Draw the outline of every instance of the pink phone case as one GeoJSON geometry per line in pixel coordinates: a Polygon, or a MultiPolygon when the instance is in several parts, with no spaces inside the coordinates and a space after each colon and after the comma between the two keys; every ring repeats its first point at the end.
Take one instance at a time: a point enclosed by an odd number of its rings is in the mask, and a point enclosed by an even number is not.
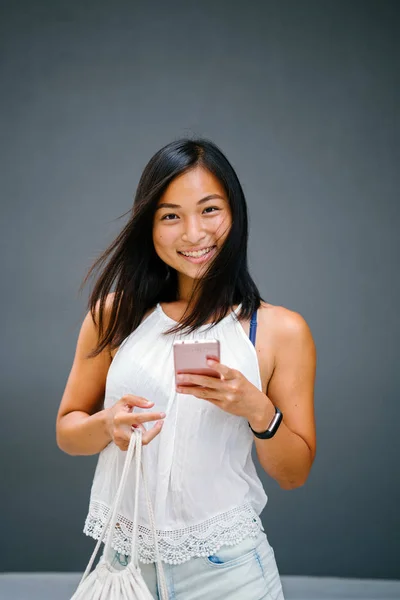
{"type": "Polygon", "coordinates": [[[220,344],[219,340],[195,340],[191,341],[175,341],[173,345],[174,357],[175,377],[177,374],[188,373],[197,374],[215,377],[219,377],[219,373],[208,366],[206,362],[208,358],[215,358],[220,359],[220,344]]]}

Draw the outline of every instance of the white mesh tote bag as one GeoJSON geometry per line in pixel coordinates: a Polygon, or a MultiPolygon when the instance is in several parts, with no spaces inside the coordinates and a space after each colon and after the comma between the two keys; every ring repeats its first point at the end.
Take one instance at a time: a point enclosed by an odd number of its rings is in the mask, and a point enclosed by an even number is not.
{"type": "Polygon", "coordinates": [[[141,472],[144,487],[149,517],[153,535],[156,559],[157,576],[162,600],[168,600],[168,592],[163,568],[158,548],[156,531],[153,511],[148,491],[142,460],[142,432],[139,428],[135,428],[132,433],[126,456],[123,470],[110,515],[104,526],[100,537],[76,591],[70,600],[154,600],[142,576],[138,561],[137,554],[138,505],[140,476],[141,472]],[[122,570],[117,570],[113,568],[107,558],[110,554],[112,537],[118,516],[120,501],[124,491],[130,465],[135,454],[136,461],[135,482],[134,513],[130,557],[128,565],[122,570]],[[106,537],[104,553],[95,569],[90,573],[101,544],[106,537]]]}

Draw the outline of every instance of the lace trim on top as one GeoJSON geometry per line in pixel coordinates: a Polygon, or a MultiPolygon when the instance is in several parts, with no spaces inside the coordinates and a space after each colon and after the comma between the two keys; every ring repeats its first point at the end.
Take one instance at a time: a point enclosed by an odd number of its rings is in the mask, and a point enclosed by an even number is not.
{"type": "MultiPolygon", "coordinates": [[[[157,531],[159,551],[163,561],[170,564],[179,564],[185,562],[193,557],[209,556],[217,552],[222,545],[235,545],[247,537],[256,537],[263,528],[260,518],[250,505],[244,505],[214,517],[200,524],[183,529],[168,531],[157,531]]],[[[109,507],[99,501],[92,501],[83,531],[87,535],[99,540],[109,514],[109,507]]],[[[118,521],[114,531],[112,543],[112,548],[124,555],[129,555],[131,547],[132,521],[118,514],[118,521]]],[[[139,525],[138,530],[138,559],[145,564],[155,562],[154,548],[151,530],[139,525]]]]}

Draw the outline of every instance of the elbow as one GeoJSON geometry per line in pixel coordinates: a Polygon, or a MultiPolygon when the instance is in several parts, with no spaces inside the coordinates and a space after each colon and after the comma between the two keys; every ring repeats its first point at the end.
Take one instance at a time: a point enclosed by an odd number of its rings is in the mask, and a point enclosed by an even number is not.
{"type": "Polygon", "coordinates": [[[72,456],[76,456],[78,454],[74,450],[70,443],[68,443],[68,437],[63,433],[63,429],[60,423],[57,423],[56,430],[56,443],[59,449],[63,452],[67,454],[72,456]]]}
{"type": "Polygon", "coordinates": [[[56,442],[59,449],[63,452],[67,454],[72,456],[76,455],[66,442],[63,438],[61,434],[57,432],[56,435],[56,442]]]}
{"type": "Polygon", "coordinates": [[[57,419],[56,426],[56,443],[58,448],[62,451],[68,453],[65,446],[65,440],[63,439],[61,423],[61,420],[57,419]]]}
{"type": "Polygon", "coordinates": [[[59,449],[66,454],[70,456],[77,456],[80,454],[76,452],[62,444],[57,444],[59,449]]]}
{"type": "Polygon", "coordinates": [[[291,476],[287,476],[283,479],[279,480],[278,482],[281,488],[286,490],[290,490],[302,487],[306,482],[310,473],[314,461],[315,455],[315,449],[313,452],[310,448],[310,453],[306,464],[304,464],[302,470],[304,471],[301,473],[291,474],[291,476]]]}
{"type": "Polygon", "coordinates": [[[66,452],[62,434],[60,430],[59,424],[57,422],[56,431],[56,442],[57,446],[61,451],[66,452]]]}
{"type": "Polygon", "coordinates": [[[278,482],[280,487],[285,490],[291,490],[302,487],[305,483],[307,478],[303,479],[305,480],[290,480],[280,481],[278,482]]]}
{"type": "Polygon", "coordinates": [[[282,479],[278,481],[280,487],[285,490],[291,490],[302,487],[306,482],[308,478],[310,470],[308,470],[305,474],[301,475],[293,476],[288,478],[282,479]]]}
{"type": "Polygon", "coordinates": [[[72,456],[79,456],[83,454],[82,452],[78,450],[75,444],[72,444],[70,440],[65,436],[63,436],[60,432],[56,432],[56,442],[59,449],[66,454],[72,456]]]}

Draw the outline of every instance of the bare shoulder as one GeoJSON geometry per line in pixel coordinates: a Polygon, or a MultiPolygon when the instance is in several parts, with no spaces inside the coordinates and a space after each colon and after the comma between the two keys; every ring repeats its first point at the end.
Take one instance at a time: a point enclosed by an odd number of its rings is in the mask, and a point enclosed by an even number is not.
{"type": "MultiPolygon", "coordinates": [[[[100,339],[100,299],[96,301],[93,310],[88,310],[82,324],[80,335],[80,339],[85,342],[85,346],[90,343],[93,347],[89,348],[91,352],[96,347],[100,339]]],[[[107,330],[110,320],[111,312],[114,300],[115,294],[114,292],[107,295],[103,306],[102,317],[102,333],[107,330]]],[[[110,348],[108,348],[101,353],[110,355],[110,348]]]]}
{"type": "Polygon", "coordinates": [[[300,313],[282,306],[262,302],[259,311],[259,320],[263,330],[273,336],[276,341],[283,342],[312,340],[312,334],[309,326],[305,319],[300,313]]]}
{"type": "MultiPolygon", "coordinates": [[[[103,304],[102,313],[102,334],[106,331],[109,325],[113,306],[115,298],[115,292],[110,292],[106,297],[103,304]]],[[[90,320],[91,324],[95,329],[99,337],[100,331],[100,309],[101,303],[99,298],[95,303],[94,310],[89,311],[86,316],[86,320],[90,320]]]]}
{"type": "MultiPolygon", "coordinates": [[[[88,353],[94,350],[98,344],[100,339],[100,300],[97,300],[93,310],[88,310],[82,324],[78,339],[78,345],[83,345],[88,353]]],[[[111,311],[115,294],[113,293],[107,296],[103,307],[102,322],[103,333],[107,328],[110,320],[111,311]]],[[[108,353],[103,350],[102,354],[104,355],[108,353]]]]}
{"type": "MultiPolygon", "coordinates": [[[[115,296],[115,292],[111,292],[106,296],[105,301],[103,307],[103,318],[106,324],[107,324],[109,319],[114,302],[115,296]]],[[[96,301],[95,309],[95,313],[96,323],[98,322],[98,318],[100,309],[100,299],[96,301]]]]}

